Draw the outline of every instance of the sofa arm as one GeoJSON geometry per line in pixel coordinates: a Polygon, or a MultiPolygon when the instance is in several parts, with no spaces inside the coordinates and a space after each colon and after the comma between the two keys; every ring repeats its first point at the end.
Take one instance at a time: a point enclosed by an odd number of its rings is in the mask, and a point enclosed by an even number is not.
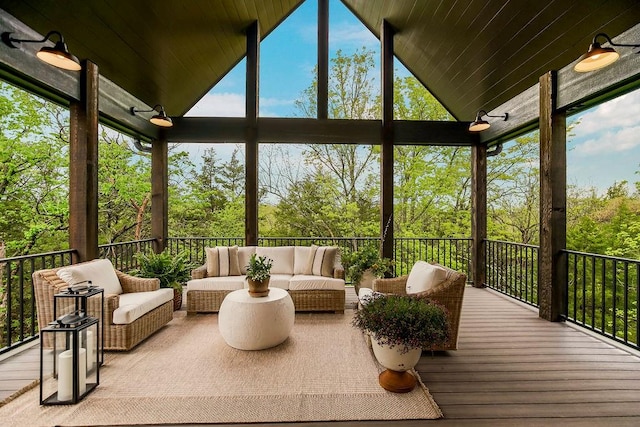
{"type": "Polygon", "coordinates": [[[113,324],[113,314],[115,310],[119,307],[119,296],[115,294],[104,294],[104,302],[103,319],[104,325],[109,325],[113,324]]]}
{"type": "Polygon", "coordinates": [[[341,266],[339,267],[335,267],[333,273],[333,278],[345,280],[345,271],[343,267],[341,266]]]}
{"type": "Polygon", "coordinates": [[[143,278],[132,276],[122,272],[115,270],[123,290],[123,293],[130,293],[150,291],[154,291],[160,289],[160,283],[159,279],[155,278],[143,278]]]}
{"type": "Polygon", "coordinates": [[[206,264],[205,264],[191,271],[191,278],[195,280],[196,279],[202,279],[207,277],[207,269],[206,264]]]}
{"type": "Polygon", "coordinates": [[[406,283],[409,276],[405,275],[400,277],[394,278],[384,278],[374,279],[372,283],[372,288],[374,292],[378,292],[388,294],[393,294],[406,295],[406,283]]]}

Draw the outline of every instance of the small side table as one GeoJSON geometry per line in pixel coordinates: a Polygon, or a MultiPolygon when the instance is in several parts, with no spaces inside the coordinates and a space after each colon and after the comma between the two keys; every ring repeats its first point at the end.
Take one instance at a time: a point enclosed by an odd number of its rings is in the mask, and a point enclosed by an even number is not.
{"type": "Polygon", "coordinates": [[[98,347],[98,356],[99,364],[102,365],[104,361],[104,347],[103,349],[104,333],[103,315],[104,309],[104,289],[90,285],[87,289],[80,291],[71,291],[71,288],[54,295],[54,321],[61,318],[66,315],[75,313],[96,318],[98,320],[97,335],[93,338],[97,341],[98,347]]]}
{"type": "Polygon", "coordinates": [[[247,289],[237,290],[228,294],[222,302],[218,316],[219,330],[226,343],[232,347],[242,350],[259,350],[277,346],[287,339],[293,327],[295,318],[295,311],[293,302],[288,292],[279,288],[270,288],[270,295],[263,297],[251,297],[247,289]]]}

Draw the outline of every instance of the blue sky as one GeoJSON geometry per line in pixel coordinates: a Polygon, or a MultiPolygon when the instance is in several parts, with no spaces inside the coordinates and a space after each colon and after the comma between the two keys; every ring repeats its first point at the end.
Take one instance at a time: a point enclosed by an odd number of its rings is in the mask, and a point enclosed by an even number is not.
{"type": "MultiPolygon", "coordinates": [[[[635,173],[640,167],[640,89],[573,116],[569,120],[581,120],[567,140],[567,182],[582,188],[595,187],[601,194],[614,183],[626,180],[632,183],[640,180],[640,176],[635,173]]],[[[307,0],[286,20],[261,42],[260,59],[260,115],[264,117],[295,117],[299,115],[293,103],[312,82],[312,73],[317,57],[317,1],[307,0]]],[[[192,116],[222,116],[233,117],[244,116],[245,102],[244,59],[220,81],[187,115],[192,116]]],[[[374,57],[378,62],[380,49],[378,39],[363,25],[337,0],[330,0],[330,55],[341,49],[347,55],[363,47],[375,51],[374,57]]],[[[236,147],[229,145],[217,144],[214,148],[223,160],[236,147]]],[[[409,75],[408,71],[396,60],[396,75],[409,75]]],[[[188,148],[197,157],[206,147],[201,146],[188,148]]],[[[377,79],[379,75],[378,68],[370,74],[377,79]]]]}

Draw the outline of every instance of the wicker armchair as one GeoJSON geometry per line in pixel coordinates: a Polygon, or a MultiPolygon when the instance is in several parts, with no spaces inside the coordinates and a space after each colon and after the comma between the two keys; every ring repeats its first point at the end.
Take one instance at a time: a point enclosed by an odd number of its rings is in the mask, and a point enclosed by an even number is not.
{"type": "MultiPolygon", "coordinates": [[[[155,308],[128,324],[113,324],[113,313],[119,306],[119,295],[105,293],[103,317],[104,325],[104,337],[103,344],[105,350],[129,350],[173,319],[173,299],[155,308]]],[[[54,294],[60,293],[68,287],[68,283],[63,280],[56,274],[61,268],[34,271],[33,276],[39,330],[45,327],[54,320],[53,306],[54,294]]],[[[124,293],[146,292],[160,289],[158,279],[138,278],[115,270],[117,276],[124,293]]],[[[92,262],[73,264],[77,266],[92,262]]],[[[90,314],[93,310],[89,305],[88,310],[90,314]]]]}
{"type": "MultiPolygon", "coordinates": [[[[444,282],[439,284],[433,288],[415,295],[422,298],[427,298],[444,306],[448,311],[451,330],[449,340],[441,347],[429,349],[437,351],[457,349],[458,332],[464,291],[466,284],[466,275],[446,267],[440,266],[447,270],[447,276],[444,282]]],[[[387,293],[406,295],[406,286],[408,275],[396,278],[382,279],[375,279],[372,284],[372,289],[374,292],[387,293]]]]}

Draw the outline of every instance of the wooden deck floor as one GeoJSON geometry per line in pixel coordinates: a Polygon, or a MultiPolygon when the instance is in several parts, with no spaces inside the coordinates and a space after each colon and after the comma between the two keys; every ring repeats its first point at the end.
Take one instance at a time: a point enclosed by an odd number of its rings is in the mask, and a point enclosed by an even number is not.
{"type": "MultiPolygon", "coordinates": [[[[412,427],[433,424],[447,426],[640,426],[640,357],[564,324],[550,323],[539,319],[536,312],[489,290],[466,288],[458,351],[423,355],[417,368],[424,382],[429,388],[444,414],[444,419],[432,421],[359,422],[285,424],[281,425],[313,427],[342,425],[347,426],[396,426],[412,427]]],[[[38,377],[38,346],[30,350],[0,362],[0,401],[14,390],[38,377]]],[[[356,298],[350,288],[346,302],[350,307],[356,298]]]]}

